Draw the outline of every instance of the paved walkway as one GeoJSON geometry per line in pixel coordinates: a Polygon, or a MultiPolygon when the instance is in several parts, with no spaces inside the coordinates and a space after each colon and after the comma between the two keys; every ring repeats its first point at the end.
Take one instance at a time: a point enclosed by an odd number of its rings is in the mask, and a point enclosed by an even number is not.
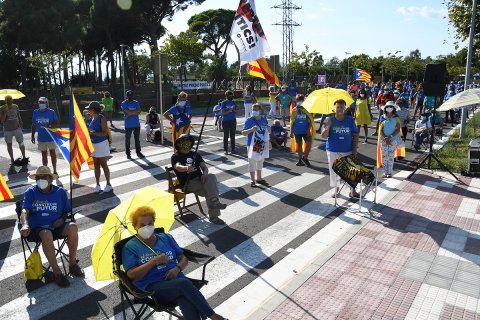
{"type": "Polygon", "coordinates": [[[295,291],[280,303],[274,302],[275,308],[265,319],[272,320],[289,319],[470,319],[480,319],[480,179],[461,178],[463,185],[454,181],[447,174],[442,177],[420,170],[388,203],[376,207],[376,217],[369,222],[295,291]]]}

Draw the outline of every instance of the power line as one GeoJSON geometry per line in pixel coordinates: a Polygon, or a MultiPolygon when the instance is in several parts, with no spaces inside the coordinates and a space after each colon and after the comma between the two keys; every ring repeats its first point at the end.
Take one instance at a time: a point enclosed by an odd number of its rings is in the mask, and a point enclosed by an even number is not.
{"type": "Polygon", "coordinates": [[[290,64],[293,51],[294,27],[302,25],[293,20],[293,10],[300,10],[301,8],[293,3],[292,0],[283,0],[281,4],[273,6],[272,8],[282,10],[282,20],[273,24],[273,25],[282,26],[283,36],[283,76],[284,82],[288,75],[287,65],[290,64]]]}

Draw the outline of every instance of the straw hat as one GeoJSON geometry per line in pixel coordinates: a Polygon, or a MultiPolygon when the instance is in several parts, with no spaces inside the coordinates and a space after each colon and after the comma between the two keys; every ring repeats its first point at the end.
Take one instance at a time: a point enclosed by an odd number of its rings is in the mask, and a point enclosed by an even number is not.
{"type": "Polygon", "coordinates": [[[36,172],[29,175],[29,178],[33,180],[35,180],[37,175],[48,175],[52,177],[52,179],[58,179],[58,175],[57,174],[53,174],[48,166],[41,166],[37,168],[36,172]]]}

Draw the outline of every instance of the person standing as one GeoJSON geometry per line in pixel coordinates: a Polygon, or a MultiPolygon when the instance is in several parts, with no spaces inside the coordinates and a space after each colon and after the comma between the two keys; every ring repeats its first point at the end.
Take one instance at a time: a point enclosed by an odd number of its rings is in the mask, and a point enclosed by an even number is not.
{"type": "Polygon", "coordinates": [[[247,85],[243,94],[244,99],[245,119],[248,119],[251,115],[252,105],[257,102],[256,101],[255,95],[250,85],[247,85]]]}
{"type": "Polygon", "coordinates": [[[311,149],[311,145],[314,138],[315,131],[313,118],[309,112],[304,109],[302,105],[305,99],[303,94],[298,94],[296,97],[296,108],[293,109],[290,125],[291,151],[298,151],[298,161],[295,166],[304,166],[311,167],[308,157],[311,149]]]}
{"type": "Polygon", "coordinates": [[[356,110],[354,118],[357,127],[359,131],[363,125],[364,131],[364,144],[366,144],[368,139],[368,125],[370,125],[373,117],[371,111],[368,97],[365,90],[361,89],[359,93],[359,96],[356,102],[356,110]]]}
{"type": "Polygon", "coordinates": [[[288,93],[292,100],[294,100],[296,98],[297,94],[297,86],[294,78],[292,78],[290,84],[288,86],[288,93]]]}
{"type": "Polygon", "coordinates": [[[407,125],[409,121],[409,113],[410,111],[408,107],[407,100],[404,98],[400,97],[396,102],[400,109],[396,112],[400,120],[401,127],[402,139],[404,141],[406,141],[406,137],[408,132],[408,128],[407,125]]]}
{"type": "MultiPolygon", "coordinates": [[[[449,118],[452,125],[453,126],[454,126],[455,116],[455,109],[451,109],[445,112],[445,123],[446,125],[449,121],[449,118]]],[[[448,90],[443,99],[444,102],[447,101],[455,95],[455,85],[451,84],[448,89],[448,90]]]]}
{"type": "Polygon", "coordinates": [[[277,118],[277,102],[275,98],[277,96],[277,92],[275,90],[275,86],[270,86],[269,89],[269,99],[270,109],[269,114],[270,118],[275,119],[277,118]]]}
{"type": "Polygon", "coordinates": [[[223,141],[224,147],[224,154],[228,156],[228,141],[230,137],[231,149],[231,153],[235,153],[235,135],[237,122],[236,121],[236,114],[237,106],[233,99],[234,95],[232,91],[228,90],[225,93],[226,99],[221,103],[222,121],[222,125],[224,132],[224,137],[223,141]]]}
{"type": "Polygon", "coordinates": [[[110,173],[107,161],[110,155],[110,151],[108,139],[108,127],[106,119],[101,113],[104,108],[98,101],[92,101],[87,108],[89,116],[91,117],[88,128],[94,149],[92,156],[94,163],[94,171],[96,182],[95,193],[98,193],[102,191],[100,184],[100,170],[103,169],[106,181],[106,185],[103,191],[106,193],[112,191],[113,189],[110,183],[110,173]]]}
{"type": "Polygon", "coordinates": [[[104,94],[104,96],[101,100],[101,104],[104,105],[104,109],[103,111],[105,114],[106,119],[107,123],[109,120],[110,124],[110,127],[113,127],[112,117],[113,111],[113,107],[114,101],[109,92],[107,90],[104,94]]]}
{"type": "Polygon", "coordinates": [[[0,121],[3,125],[4,135],[5,141],[7,145],[7,151],[10,157],[11,163],[9,164],[13,165],[15,160],[14,161],[13,148],[13,137],[15,137],[20,149],[22,156],[22,160],[24,163],[28,163],[28,159],[25,155],[25,149],[22,129],[23,125],[18,106],[15,103],[14,105],[12,96],[8,95],[4,97],[6,104],[0,107],[0,121]]]}
{"type": "MultiPolygon", "coordinates": [[[[384,119],[381,123],[379,129],[379,145],[381,149],[381,163],[383,170],[383,178],[391,178],[393,169],[395,153],[397,149],[403,142],[400,134],[401,128],[401,119],[396,115],[396,111],[401,108],[392,101],[389,101],[386,105],[381,107],[384,112],[384,119]]],[[[379,162],[380,158],[376,160],[379,162]]],[[[378,152],[376,156],[379,156],[378,152]]]]}
{"type": "Polygon", "coordinates": [[[155,141],[153,136],[152,138],[152,132],[156,129],[160,127],[160,120],[158,115],[156,112],[154,107],[153,106],[149,109],[149,113],[146,116],[145,123],[146,141],[151,142],[155,141]]]}
{"type": "Polygon", "coordinates": [[[133,99],[133,91],[129,90],[126,93],[127,99],[122,102],[121,107],[124,114],[125,136],[125,151],[128,159],[131,159],[130,146],[130,140],[133,131],[136,153],[139,158],[144,158],[145,156],[141,153],[140,136],[140,123],[139,116],[141,112],[140,105],[138,101],[133,99]]]}
{"type": "MultiPolygon", "coordinates": [[[[341,99],[334,102],[335,108],[335,114],[327,118],[325,127],[321,134],[322,138],[327,139],[326,146],[330,179],[330,186],[336,188],[332,196],[335,197],[337,193],[338,195],[340,178],[334,171],[332,167],[335,160],[352,154],[356,157],[358,146],[358,130],[353,117],[346,115],[345,112],[346,102],[342,99],[341,99]]],[[[359,195],[354,188],[351,188],[350,193],[350,197],[359,197],[359,195]]]]}
{"type": "MultiPolygon", "coordinates": [[[[166,111],[163,115],[165,119],[169,120],[172,126],[172,142],[176,141],[176,138],[183,134],[187,134],[188,135],[191,128],[191,118],[192,118],[190,102],[188,100],[188,94],[182,90],[178,95],[176,104],[166,111]]],[[[175,146],[174,151],[175,153],[175,146]]]]}
{"type": "Polygon", "coordinates": [[[267,186],[269,185],[262,177],[262,172],[264,160],[269,157],[269,136],[270,128],[267,120],[263,115],[264,111],[260,104],[254,104],[252,108],[252,116],[246,120],[242,131],[242,135],[247,137],[247,145],[249,169],[251,180],[251,187],[255,187],[257,183],[267,186]],[[256,173],[256,179],[254,178],[256,173]]]}
{"type": "Polygon", "coordinates": [[[423,84],[419,84],[415,93],[412,99],[414,102],[415,109],[414,112],[413,119],[415,119],[417,112],[421,115],[423,112],[423,108],[424,104],[425,96],[423,89],[423,84]]]}
{"type": "Polygon", "coordinates": [[[33,110],[31,134],[31,141],[34,145],[36,143],[35,134],[38,130],[38,135],[37,139],[38,143],[38,149],[42,154],[42,162],[43,166],[48,166],[48,153],[50,153],[51,160],[54,174],[57,175],[57,169],[56,145],[51,136],[46,130],[46,128],[52,128],[56,127],[60,124],[58,116],[53,109],[48,108],[48,100],[45,96],[38,99],[38,109],[33,110]]]}
{"type": "Polygon", "coordinates": [[[287,93],[287,87],[282,85],[281,90],[281,91],[275,98],[280,104],[280,115],[283,121],[283,125],[286,126],[286,121],[287,119],[290,123],[290,108],[293,102],[293,100],[291,96],[287,93]]]}

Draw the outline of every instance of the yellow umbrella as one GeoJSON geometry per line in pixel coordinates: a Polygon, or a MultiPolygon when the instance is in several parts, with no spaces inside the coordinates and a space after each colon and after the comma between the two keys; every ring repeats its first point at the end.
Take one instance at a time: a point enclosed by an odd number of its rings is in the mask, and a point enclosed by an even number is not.
{"type": "Polygon", "coordinates": [[[5,96],[9,95],[12,96],[13,99],[19,99],[25,97],[25,95],[21,92],[15,89],[0,89],[0,100],[5,100],[5,96]]]}
{"type": "Polygon", "coordinates": [[[313,114],[330,114],[335,112],[334,102],[340,99],[345,100],[347,108],[354,101],[347,91],[342,89],[328,88],[324,88],[311,92],[302,104],[305,109],[309,112],[313,114]]]}
{"type": "Polygon", "coordinates": [[[135,234],[135,231],[130,220],[130,213],[139,207],[144,206],[150,206],[156,211],[155,224],[155,228],[163,227],[166,233],[170,228],[174,221],[174,205],[173,194],[164,191],[153,187],[145,187],[123,202],[113,209],[109,211],[100,234],[96,241],[92,250],[92,263],[94,270],[96,281],[108,280],[116,278],[113,274],[112,254],[114,253],[114,245],[119,241],[135,234]]]}

